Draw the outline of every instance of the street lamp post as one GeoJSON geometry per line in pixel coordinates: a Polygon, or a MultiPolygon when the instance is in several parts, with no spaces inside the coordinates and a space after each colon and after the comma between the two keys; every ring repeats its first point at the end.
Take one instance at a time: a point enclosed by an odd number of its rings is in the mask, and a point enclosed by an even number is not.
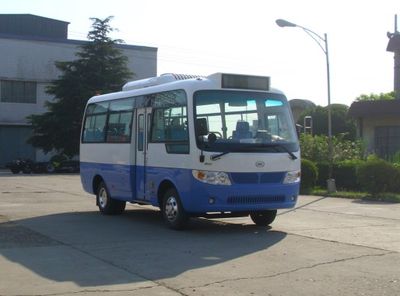
{"type": "Polygon", "coordinates": [[[329,51],[328,50],[328,40],[326,32],[323,37],[311,30],[302,26],[298,25],[282,19],[276,20],[276,24],[281,27],[297,27],[302,29],[315,41],[325,54],[326,58],[327,80],[327,85],[328,107],[328,140],[329,174],[329,178],[327,181],[327,189],[329,193],[336,191],[335,181],[332,178],[333,154],[332,131],[331,106],[330,81],[329,51]]]}

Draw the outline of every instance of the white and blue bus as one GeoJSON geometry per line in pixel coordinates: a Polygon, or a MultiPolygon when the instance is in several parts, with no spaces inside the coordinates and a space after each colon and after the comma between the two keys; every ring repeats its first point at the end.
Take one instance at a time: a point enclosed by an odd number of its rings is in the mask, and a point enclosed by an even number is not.
{"type": "Polygon", "coordinates": [[[265,226],[273,222],[278,209],[294,207],[299,193],[300,177],[300,157],[299,144],[289,104],[283,93],[270,87],[269,77],[217,73],[206,77],[197,77],[188,75],[168,74],[127,83],[120,92],[95,96],[88,101],[83,121],[80,150],[80,168],[82,184],[86,191],[96,195],[96,202],[102,214],[119,214],[124,211],[126,202],[151,205],[160,208],[165,221],[171,228],[180,229],[186,225],[190,217],[226,217],[250,215],[255,224],[265,226]]]}

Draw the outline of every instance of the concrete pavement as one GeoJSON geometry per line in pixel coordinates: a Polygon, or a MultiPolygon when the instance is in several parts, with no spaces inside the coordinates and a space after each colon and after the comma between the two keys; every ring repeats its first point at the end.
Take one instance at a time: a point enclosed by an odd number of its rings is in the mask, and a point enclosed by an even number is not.
{"type": "Polygon", "coordinates": [[[0,295],[255,295],[400,295],[400,204],[375,203],[332,198],[301,196],[296,209],[280,211],[271,228],[261,228],[254,226],[249,218],[242,218],[214,220],[195,219],[190,229],[182,232],[172,231],[164,226],[159,212],[154,208],[129,205],[124,215],[111,217],[100,215],[96,208],[94,198],[82,191],[78,175],[13,175],[4,172],[0,174],[0,295]]]}

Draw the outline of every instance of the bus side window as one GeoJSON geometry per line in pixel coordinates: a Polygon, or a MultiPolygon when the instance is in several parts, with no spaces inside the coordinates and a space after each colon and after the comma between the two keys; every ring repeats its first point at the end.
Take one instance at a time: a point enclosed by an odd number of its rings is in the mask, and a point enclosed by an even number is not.
{"type": "Polygon", "coordinates": [[[166,129],[164,115],[164,110],[162,109],[155,109],[153,113],[153,118],[151,134],[151,142],[164,142],[166,129]]]}
{"type": "Polygon", "coordinates": [[[104,142],[104,132],[106,121],[107,114],[97,114],[95,115],[91,115],[86,117],[83,136],[83,139],[82,139],[84,143],[97,143],[104,142]]]}
{"type": "Polygon", "coordinates": [[[152,124],[151,117],[151,113],[148,113],[147,116],[147,143],[151,142],[150,141],[151,129],[151,122],[152,124]]]}
{"type": "Polygon", "coordinates": [[[132,112],[114,112],[109,115],[107,134],[107,142],[116,143],[126,143],[130,142],[130,135],[132,112]]]}
{"type": "Polygon", "coordinates": [[[166,129],[167,138],[171,141],[178,141],[187,140],[187,130],[184,125],[185,124],[181,124],[181,118],[177,117],[173,117],[170,121],[169,124],[166,129]]]}
{"type": "Polygon", "coordinates": [[[137,143],[138,147],[138,151],[143,151],[144,143],[144,115],[142,114],[141,113],[138,117],[138,139],[137,143]]]}

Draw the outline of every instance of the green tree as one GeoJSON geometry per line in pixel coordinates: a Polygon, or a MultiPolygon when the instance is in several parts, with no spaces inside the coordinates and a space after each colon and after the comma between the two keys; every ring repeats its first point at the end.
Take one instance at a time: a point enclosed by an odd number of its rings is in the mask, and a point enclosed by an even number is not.
{"type": "Polygon", "coordinates": [[[29,116],[28,120],[33,126],[33,136],[27,141],[34,146],[42,149],[46,153],[53,150],[71,156],[78,154],[79,150],[79,138],[84,108],[89,98],[97,94],[118,91],[122,86],[133,74],[127,67],[127,57],[123,55],[121,50],[115,46],[123,40],[111,39],[108,34],[114,30],[109,23],[113,17],[109,17],[103,20],[96,18],[92,18],[92,29],[88,34],[88,42],[80,46],[76,54],[77,60],[71,61],[54,63],[61,74],[47,89],[47,93],[55,96],[54,100],[45,102],[48,111],[42,114],[29,116]]]}
{"type": "Polygon", "coordinates": [[[386,93],[375,94],[371,93],[372,94],[368,95],[363,94],[356,98],[356,101],[367,101],[386,100],[391,100],[395,99],[395,93],[393,90],[392,92],[386,93]]]}
{"type": "MultiPolygon", "coordinates": [[[[348,106],[341,104],[331,104],[332,134],[333,136],[343,135],[345,139],[350,140],[354,140],[356,136],[356,126],[354,120],[347,115],[348,110],[348,106]]],[[[297,123],[303,125],[303,121],[305,116],[311,116],[313,121],[313,135],[328,135],[328,108],[326,107],[318,106],[314,108],[306,110],[300,117],[297,123]]]]}

